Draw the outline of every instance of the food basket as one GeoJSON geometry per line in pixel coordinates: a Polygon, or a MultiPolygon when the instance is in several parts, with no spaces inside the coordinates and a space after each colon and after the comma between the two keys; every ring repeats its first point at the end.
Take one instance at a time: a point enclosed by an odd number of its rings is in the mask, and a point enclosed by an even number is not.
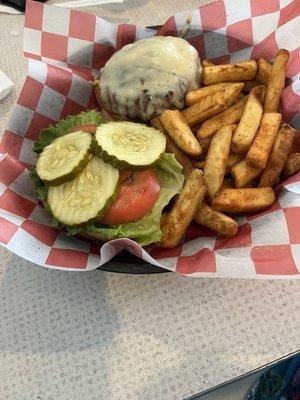
{"type": "Polygon", "coordinates": [[[24,55],[28,60],[28,74],[4,134],[0,147],[0,240],[5,247],[14,253],[40,266],[71,271],[85,271],[100,268],[123,272],[159,272],[161,269],[195,277],[243,278],[254,279],[294,279],[300,277],[300,173],[296,174],[276,188],[279,196],[271,208],[257,214],[238,217],[239,231],[234,238],[221,238],[195,224],[191,224],[186,233],[184,242],[174,249],[161,249],[154,246],[143,248],[130,239],[115,239],[106,243],[92,242],[80,237],[71,237],[51,226],[49,219],[36,195],[29,174],[29,169],[36,161],[32,148],[40,130],[68,115],[73,115],[85,110],[98,108],[94,95],[92,81],[114,52],[126,44],[155,35],[170,35],[183,37],[197,49],[201,57],[210,59],[217,63],[234,62],[251,58],[264,57],[272,61],[279,48],[287,48],[291,53],[287,73],[290,82],[281,95],[281,112],[284,119],[296,128],[300,126],[300,87],[299,78],[300,66],[299,1],[277,0],[267,2],[240,0],[238,7],[231,0],[220,0],[206,6],[170,17],[161,28],[143,28],[125,24],[115,25],[93,15],[32,1],[27,2],[24,33],[24,55]],[[124,255],[106,264],[124,249],[139,259],[124,255]]]}

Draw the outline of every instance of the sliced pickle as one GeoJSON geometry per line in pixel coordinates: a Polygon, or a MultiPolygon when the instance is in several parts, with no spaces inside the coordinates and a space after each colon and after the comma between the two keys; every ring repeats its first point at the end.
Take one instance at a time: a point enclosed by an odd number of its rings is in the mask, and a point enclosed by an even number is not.
{"type": "Polygon", "coordinates": [[[48,189],[47,201],[55,218],[64,225],[71,226],[78,226],[84,224],[102,217],[116,197],[118,191],[119,171],[95,156],[93,156],[81,173],[77,175],[75,179],[66,183],[56,186],[50,186],[48,189]]]}
{"type": "Polygon", "coordinates": [[[88,161],[92,141],[92,137],[89,133],[82,131],[77,131],[60,137],[56,139],[49,145],[44,148],[38,159],[36,167],[37,173],[43,181],[52,185],[58,185],[71,180],[75,178],[78,173],[83,170],[88,161]]]}
{"type": "Polygon", "coordinates": [[[96,154],[110,164],[119,169],[144,169],[152,165],[159,160],[160,156],[165,152],[166,142],[164,134],[156,129],[142,124],[124,121],[122,122],[109,122],[98,127],[96,132],[94,146],[96,154]]]}

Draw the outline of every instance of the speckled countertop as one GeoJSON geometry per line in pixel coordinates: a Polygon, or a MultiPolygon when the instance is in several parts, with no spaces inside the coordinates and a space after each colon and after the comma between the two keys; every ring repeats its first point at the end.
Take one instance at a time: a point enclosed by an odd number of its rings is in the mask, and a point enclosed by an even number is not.
{"type": "MultiPolygon", "coordinates": [[[[7,400],[125,400],[180,400],[259,366],[300,348],[300,281],[265,281],[200,279],[184,278],[170,273],[150,276],[129,276],[95,271],[86,273],[62,272],[44,269],[23,260],[0,248],[0,398],[7,400]]],[[[26,73],[26,64],[21,55],[23,16],[0,15],[0,66],[15,82],[15,89],[9,97],[0,103],[0,129],[2,133],[26,73]]],[[[128,0],[121,4],[105,5],[86,9],[114,22],[130,22],[142,25],[159,24],[170,14],[205,3],[201,1],[159,0],[128,0]]]]}

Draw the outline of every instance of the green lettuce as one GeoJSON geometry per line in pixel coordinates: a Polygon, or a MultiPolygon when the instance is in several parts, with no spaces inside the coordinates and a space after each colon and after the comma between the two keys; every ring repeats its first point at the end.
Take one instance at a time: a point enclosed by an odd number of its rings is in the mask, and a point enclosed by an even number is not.
{"type": "Polygon", "coordinates": [[[90,224],[86,226],[84,230],[94,236],[96,236],[101,240],[107,240],[120,237],[125,237],[133,239],[142,246],[145,246],[151,243],[159,241],[161,238],[160,221],[163,209],[176,194],[180,192],[183,185],[184,178],[181,172],[183,168],[176,160],[173,154],[165,153],[153,168],[159,179],[161,184],[161,189],[159,197],[152,211],[141,219],[137,221],[125,224],[107,226],[99,224],[90,224]]]}
{"type": "Polygon", "coordinates": [[[39,140],[34,143],[33,151],[37,153],[41,153],[46,146],[52,143],[53,140],[68,133],[71,128],[80,125],[85,125],[92,124],[99,125],[103,123],[103,119],[100,113],[95,110],[87,110],[89,111],[84,111],[79,114],[75,116],[69,116],[65,119],[61,120],[54,126],[50,125],[49,127],[42,130],[39,135],[39,140]]]}
{"type": "MultiPolygon", "coordinates": [[[[115,238],[124,237],[133,239],[138,243],[143,246],[159,241],[161,237],[160,222],[162,212],[164,208],[176,194],[180,192],[183,185],[184,177],[182,173],[182,168],[173,155],[165,152],[153,168],[161,184],[161,188],[159,197],[152,211],[141,219],[131,223],[107,226],[100,223],[91,223],[79,228],[65,226],[68,235],[75,235],[83,231],[91,234],[101,240],[109,240],[115,238]]],[[[101,115],[94,110],[83,112],[76,116],[70,116],[65,119],[58,122],[55,127],[51,126],[41,131],[39,139],[34,146],[34,152],[39,153],[56,138],[65,134],[73,127],[79,125],[94,124],[98,125],[103,122],[101,115]]],[[[37,174],[34,167],[31,171],[31,175],[39,198],[43,203],[47,212],[51,215],[53,227],[62,228],[63,226],[52,214],[49,206],[47,203],[47,188],[37,174]]]]}
{"type": "Polygon", "coordinates": [[[33,167],[30,172],[30,175],[32,179],[39,199],[44,203],[46,202],[47,198],[47,189],[44,183],[39,177],[36,171],[36,169],[37,168],[33,167]]]}

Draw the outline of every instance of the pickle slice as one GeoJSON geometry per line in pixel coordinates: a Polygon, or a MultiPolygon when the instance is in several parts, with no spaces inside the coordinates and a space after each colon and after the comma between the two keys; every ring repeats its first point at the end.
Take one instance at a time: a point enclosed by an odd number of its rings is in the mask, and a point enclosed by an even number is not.
{"type": "Polygon", "coordinates": [[[77,175],[75,179],[66,183],[56,186],[49,186],[48,190],[47,201],[54,217],[64,225],[71,226],[78,226],[100,218],[104,215],[108,208],[114,200],[118,191],[119,171],[95,156],[92,156],[81,173],[77,175]]]}
{"type": "Polygon", "coordinates": [[[97,155],[118,169],[129,169],[133,170],[144,169],[152,165],[159,160],[160,156],[165,152],[166,143],[166,139],[163,133],[154,128],[142,124],[124,121],[122,122],[109,122],[98,127],[95,136],[94,148],[97,155]]]}
{"type": "Polygon", "coordinates": [[[57,185],[72,180],[84,168],[88,161],[92,141],[92,137],[89,133],[82,131],[77,131],[60,137],[56,139],[50,144],[44,148],[38,159],[36,167],[37,173],[43,181],[52,185],[57,185]]]}

